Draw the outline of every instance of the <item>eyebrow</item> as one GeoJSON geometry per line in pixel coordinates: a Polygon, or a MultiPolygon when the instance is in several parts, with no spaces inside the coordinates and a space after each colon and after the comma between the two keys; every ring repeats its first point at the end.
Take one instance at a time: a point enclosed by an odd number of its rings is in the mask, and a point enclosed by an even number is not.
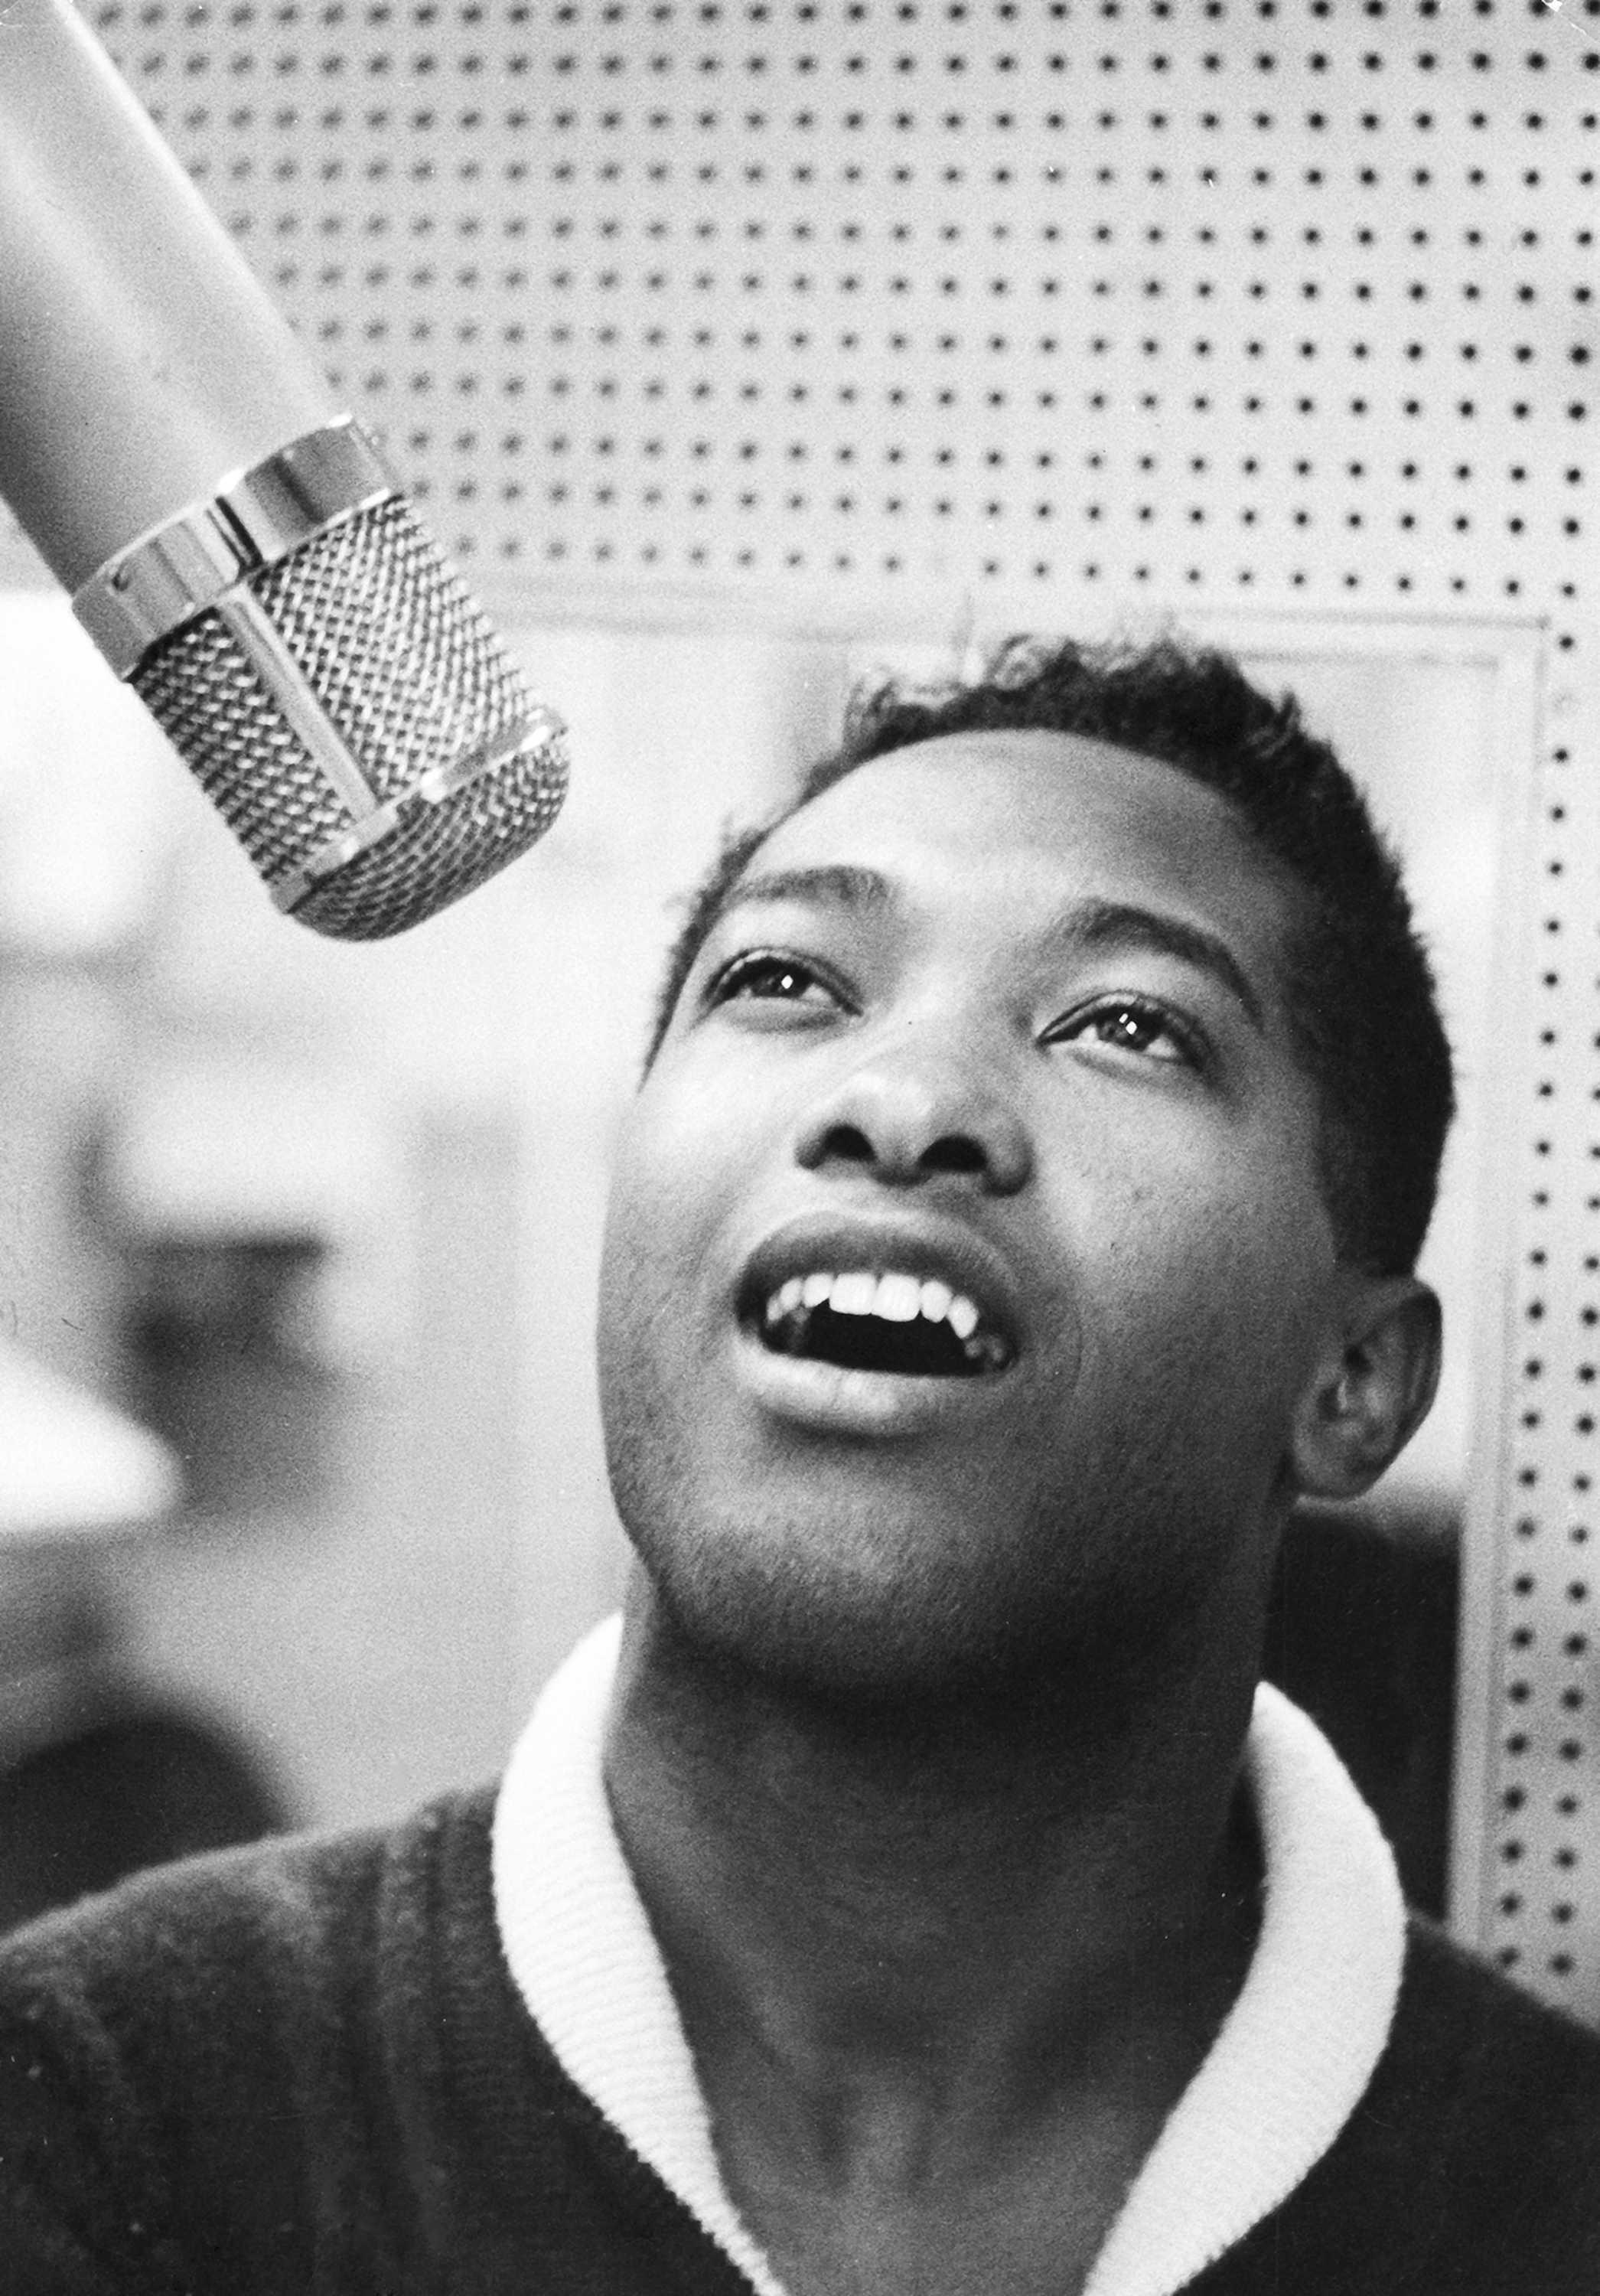
{"type": "Polygon", "coordinates": [[[890,908],[897,902],[896,890],[889,877],[878,870],[854,865],[836,864],[775,870],[735,881],[719,907],[718,918],[747,905],[774,905],[788,902],[824,903],[852,910],[890,908]]]}
{"type": "MultiPolygon", "coordinates": [[[[1091,898],[1073,902],[1056,915],[1043,938],[1067,953],[1123,947],[1169,955],[1212,978],[1234,997],[1258,1031],[1265,1033],[1266,1017],[1261,999],[1226,942],[1206,928],[1139,904],[1091,898]]],[[[891,909],[900,898],[892,881],[877,869],[839,864],[772,871],[737,882],[718,911],[718,920],[740,907],[793,902],[822,903],[853,911],[891,909]]]]}
{"type": "Polygon", "coordinates": [[[1170,955],[1214,979],[1234,996],[1258,1031],[1265,1033],[1266,1017],[1261,999],[1224,939],[1202,926],[1136,904],[1089,898],[1062,911],[1048,933],[1058,946],[1079,951],[1124,946],[1170,955]]]}

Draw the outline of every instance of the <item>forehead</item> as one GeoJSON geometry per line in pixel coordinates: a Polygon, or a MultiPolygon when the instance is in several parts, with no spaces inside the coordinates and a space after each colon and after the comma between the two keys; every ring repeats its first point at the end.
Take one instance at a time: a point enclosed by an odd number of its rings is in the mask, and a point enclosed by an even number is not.
{"type": "Polygon", "coordinates": [[[751,873],[837,863],[880,869],[911,890],[968,894],[1015,904],[1019,918],[1034,899],[1054,906],[1075,894],[1150,902],[1220,931],[1273,970],[1297,905],[1292,883],[1258,846],[1227,801],[1174,767],[1093,737],[1030,729],[948,734],[902,749],[857,768],[777,827],[751,862],[751,873]]]}

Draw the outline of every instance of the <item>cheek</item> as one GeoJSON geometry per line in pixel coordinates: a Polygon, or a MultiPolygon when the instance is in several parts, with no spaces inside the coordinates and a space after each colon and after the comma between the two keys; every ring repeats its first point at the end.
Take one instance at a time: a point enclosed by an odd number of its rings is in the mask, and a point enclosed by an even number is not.
{"type": "Polygon", "coordinates": [[[609,1193],[601,1274],[600,1327],[603,1353],[620,1351],[623,1333],[635,1357],[665,1341],[681,1338],[693,1303],[700,1300],[714,1245],[757,1158],[758,1147],[747,1118],[748,1103],[723,1086],[713,1092],[680,1070],[652,1075],[631,1106],[619,1135],[609,1193]]]}
{"type": "Polygon", "coordinates": [[[726,1150],[730,1129],[730,1102],[725,1093],[718,1100],[659,1066],[631,1104],[618,1136],[608,1210],[608,1231],[628,1235],[636,1246],[647,1251],[653,1243],[669,1244],[678,1223],[698,1214],[702,1190],[695,1185],[726,1150]]]}
{"type": "Polygon", "coordinates": [[[675,1186],[676,1168],[648,1110],[636,1103],[619,1135],[609,1189],[600,1276],[599,1331],[603,1377],[609,1358],[635,1357],[646,1349],[664,1318],[666,1307],[678,1283],[677,1267],[686,1250],[677,1229],[692,1210],[681,1187],[675,1186]]]}
{"type": "Polygon", "coordinates": [[[1162,1172],[1113,1177],[1102,1201],[1111,1216],[1102,1232],[1105,1282],[1089,1343],[1109,1377],[1136,1380],[1145,1397],[1195,1398],[1211,1414],[1264,1424],[1295,1398],[1321,1330],[1320,1309],[1336,1262],[1326,1216],[1314,1185],[1302,1177],[1299,1159],[1260,1160],[1242,1156],[1197,1164],[1174,1160],[1162,1172]]]}

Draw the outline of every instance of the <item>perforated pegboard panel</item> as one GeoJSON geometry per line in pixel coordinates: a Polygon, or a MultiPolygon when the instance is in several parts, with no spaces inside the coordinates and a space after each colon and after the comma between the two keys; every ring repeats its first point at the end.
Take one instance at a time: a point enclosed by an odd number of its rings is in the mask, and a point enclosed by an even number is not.
{"type": "Polygon", "coordinates": [[[179,5],[176,0],[102,0],[94,20],[267,281],[411,475],[445,544],[534,618],[578,595],[613,611],[816,615],[818,600],[1006,597],[1018,616],[1066,627],[1129,603],[1543,619],[1552,673],[1503,1015],[1510,1051],[1502,1242],[1512,1374],[1495,1397],[1487,1545],[1472,1559],[1457,1919],[1536,1984],[1600,2014],[1600,1575],[1593,1571],[1600,1349],[1600,1132],[1595,856],[1600,853],[1591,515],[1600,0],[367,0],[179,5]]]}

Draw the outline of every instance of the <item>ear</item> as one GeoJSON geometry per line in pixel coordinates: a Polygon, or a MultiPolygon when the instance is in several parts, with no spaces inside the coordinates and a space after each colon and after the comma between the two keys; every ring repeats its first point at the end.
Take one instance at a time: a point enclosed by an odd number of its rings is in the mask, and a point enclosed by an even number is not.
{"type": "Polygon", "coordinates": [[[1363,1495],[1398,1456],[1426,1415],[1437,1389],[1442,1324],[1438,1300],[1429,1287],[1413,1276],[1383,1277],[1342,1269],[1328,1338],[1294,1414],[1290,1445],[1291,1473],[1301,1495],[1342,1500],[1363,1495]]]}

